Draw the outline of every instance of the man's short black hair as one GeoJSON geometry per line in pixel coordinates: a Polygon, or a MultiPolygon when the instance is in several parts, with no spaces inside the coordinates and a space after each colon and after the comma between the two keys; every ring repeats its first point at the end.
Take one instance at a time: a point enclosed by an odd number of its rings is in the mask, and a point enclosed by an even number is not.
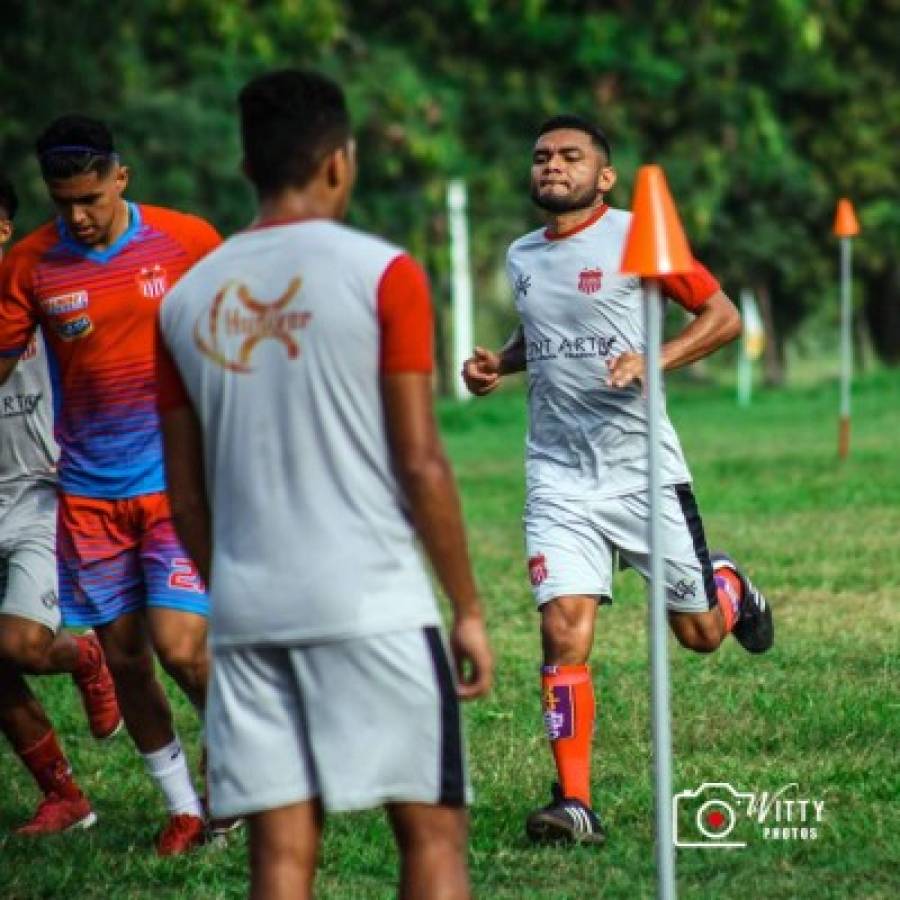
{"type": "Polygon", "coordinates": [[[596,148],[604,152],[607,163],[611,162],[611,147],[608,139],[603,131],[585,118],[572,114],[560,114],[552,117],[543,122],[538,131],[538,137],[548,132],[561,129],[573,129],[581,131],[590,136],[596,148]]]}
{"type": "Polygon", "coordinates": [[[12,221],[15,217],[18,207],[18,198],[13,183],[0,172],[0,218],[6,218],[12,221]]]}
{"type": "Polygon", "coordinates": [[[44,179],[48,181],[68,178],[93,172],[102,177],[106,175],[118,159],[110,130],[103,122],[83,115],[73,114],[60,117],[53,121],[37,139],[35,149],[44,179]]]}
{"type": "Polygon", "coordinates": [[[261,197],[271,196],[289,187],[302,188],[310,181],[324,157],[347,143],[350,137],[350,122],[343,91],[336,83],[316,72],[297,69],[285,69],[268,73],[251,80],[239,93],[241,138],[249,177],[261,197]]]}

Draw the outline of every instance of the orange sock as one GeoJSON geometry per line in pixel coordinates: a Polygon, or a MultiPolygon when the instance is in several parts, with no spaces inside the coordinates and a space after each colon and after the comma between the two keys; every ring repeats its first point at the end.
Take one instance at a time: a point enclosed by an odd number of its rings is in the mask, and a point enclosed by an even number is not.
{"type": "Polygon", "coordinates": [[[561,666],[543,666],[542,671],[542,694],[545,725],[556,765],[560,785],[564,796],[576,798],[590,806],[590,760],[595,717],[595,696],[589,668],[586,664],[561,666]]]}
{"type": "Polygon", "coordinates": [[[727,634],[731,632],[738,618],[743,589],[740,579],[734,572],[724,566],[716,572],[715,576],[718,604],[722,613],[727,634]]]}
{"type": "Polygon", "coordinates": [[[41,790],[46,795],[53,793],[68,799],[77,799],[83,795],[72,777],[72,770],[57,741],[54,731],[51,729],[38,741],[30,747],[16,752],[32,774],[41,790]]]}

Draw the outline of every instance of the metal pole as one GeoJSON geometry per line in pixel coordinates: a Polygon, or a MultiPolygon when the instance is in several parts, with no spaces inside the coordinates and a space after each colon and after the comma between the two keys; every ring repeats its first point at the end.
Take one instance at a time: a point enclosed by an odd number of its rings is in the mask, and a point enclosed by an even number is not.
{"type": "Polygon", "coordinates": [[[845,459],[849,456],[850,439],[851,383],[853,366],[852,347],[852,285],[851,281],[852,249],[850,237],[842,237],[840,262],[841,274],[841,377],[840,400],[839,439],[838,451],[840,459],[845,459]]]}
{"type": "Polygon", "coordinates": [[[658,281],[650,279],[645,282],[646,374],[648,434],[650,586],[649,616],[653,755],[654,759],[656,858],[658,886],[656,896],[662,900],[675,900],[674,855],[671,809],[672,799],[672,765],[667,648],[667,623],[664,582],[664,550],[661,531],[662,501],[660,437],[663,399],[661,363],[662,305],[658,281]]]}
{"type": "Polygon", "coordinates": [[[740,295],[740,300],[742,319],[742,337],[739,351],[737,381],[737,400],[739,406],[746,407],[750,405],[752,396],[752,363],[748,346],[748,310],[751,300],[750,292],[745,288],[740,295]]]}
{"type": "Polygon", "coordinates": [[[473,345],[473,327],[472,294],[466,211],[467,201],[465,180],[457,179],[447,183],[447,201],[451,247],[452,283],[453,352],[453,376],[454,392],[457,400],[468,401],[471,397],[459,375],[465,360],[470,356],[473,345]]]}

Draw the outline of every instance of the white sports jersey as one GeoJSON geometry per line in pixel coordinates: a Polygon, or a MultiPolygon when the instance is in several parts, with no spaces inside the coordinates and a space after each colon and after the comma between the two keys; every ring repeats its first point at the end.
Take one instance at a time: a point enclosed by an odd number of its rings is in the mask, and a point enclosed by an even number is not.
{"type": "Polygon", "coordinates": [[[420,559],[404,499],[392,471],[380,391],[381,372],[431,371],[430,300],[422,271],[396,247],[332,221],[314,220],[264,227],[236,235],[190,270],[164,300],[160,315],[162,336],[172,359],[160,353],[161,409],[177,406],[170,362],[174,361],[200,420],[204,439],[206,485],[212,513],[211,640],[214,645],[297,642],[365,635],[440,622],[430,582],[420,559]]]}
{"type": "Polygon", "coordinates": [[[11,496],[23,482],[44,481],[55,483],[58,448],[53,436],[53,398],[45,348],[40,332],[35,332],[26,351],[22,355],[12,373],[0,389],[0,499],[11,496]]]}
{"type": "MultiPolygon", "coordinates": [[[[579,498],[616,496],[647,489],[647,440],[646,403],[639,383],[621,390],[607,385],[607,361],[625,352],[645,352],[644,302],[639,277],[618,272],[631,213],[603,207],[588,222],[565,235],[549,235],[544,229],[529,233],[513,243],[508,251],[507,271],[524,331],[529,389],[529,428],[527,440],[526,477],[529,494],[579,498]]],[[[663,291],[690,309],[700,307],[718,288],[718,284],[699,263],[694,273],[663,279],[663,291]]],[[[665,413],[661,424],[663,484],[687,483],[691,478],[676,434],[665,413]]]]}

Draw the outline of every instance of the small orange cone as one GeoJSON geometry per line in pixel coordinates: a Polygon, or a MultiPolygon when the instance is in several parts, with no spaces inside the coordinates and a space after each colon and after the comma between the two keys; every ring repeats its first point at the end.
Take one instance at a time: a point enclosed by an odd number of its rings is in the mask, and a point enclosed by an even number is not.
{"type": "Polygon", "coordinates": [[[842,238],[847,237],[854,237],[860,233],[860,227],[851,201],[847,198],[840,198],[837,205],[833,228],[834,235],[842,238]]]}
{"type": "Polygon", "coordinates": [[[632,208],[633,216],[626,242],[620,267],[622,272],[631,273],[646,277],[656,277],[661,275],[691,271],[693,267],[693,258],[676,209],[668,188],[664,172],[658,165],[644,165],[638,171],[632,208]]]}

